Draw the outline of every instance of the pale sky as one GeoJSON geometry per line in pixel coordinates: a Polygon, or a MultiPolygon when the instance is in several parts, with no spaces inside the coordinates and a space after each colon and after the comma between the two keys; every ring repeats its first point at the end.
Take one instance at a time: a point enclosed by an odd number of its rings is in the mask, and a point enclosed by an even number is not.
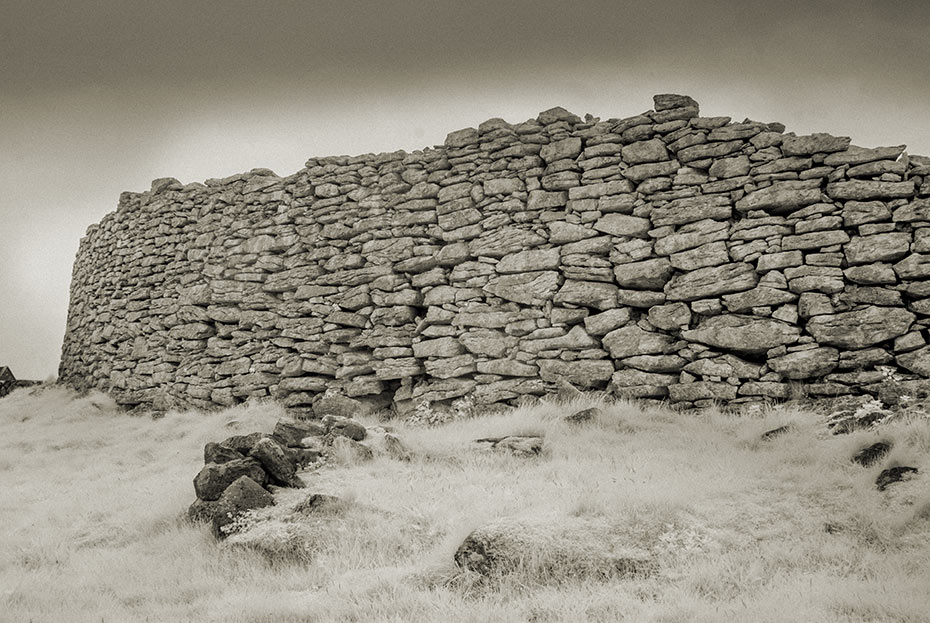
{"type": "Polygon", "coordinates": [[[468,2],[308,0],[297,1],[91,0],[80,1],[0,0],[0,366],[9,365],[18,378],[43,379],[56,374],[65,325],[71,269],[78,244],[87,227],[115,209],[121,190],[145,191],[153,178],[171,176],[186,183],[267,166],[283,176],[295,172],[312,156],[416,149],[441,143],[448,132],[496,117],[519,123],[554,105],[603,118],[629,116],[651,109],[653,93],[676,92],[697,98],[703,114],[781,122],[798,134],[822,131],[848,136],[861,146],[907,144],[911,154],[930,154],[930,69],[925,48],[930,36],[930,2],[919,0],[873,1],[625,1],[473,0],[468,2]]]}

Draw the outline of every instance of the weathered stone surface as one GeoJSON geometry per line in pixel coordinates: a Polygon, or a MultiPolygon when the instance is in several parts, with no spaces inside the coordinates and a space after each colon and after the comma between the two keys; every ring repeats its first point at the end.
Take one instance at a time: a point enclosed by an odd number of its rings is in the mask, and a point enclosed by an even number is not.
{"type": "Polygon", "coordinates": [[[808,155],[823,152],[841,152],[845,150],[849,147],[851,139],[848,137],[838,137],[823,133],[813,133],[815,134],[800,136],[787,136],[782,143],[781,148],[783,153],[787,156],[791,156],[808,155]]]}
{"type": "Polygon", "coordinates": [[[689,301],[716,296],[728,293],[744,291],[755,287],[758,281],[758,277],[751,264],[744,263],[736,263],[698,269],[673,277],[664,288],[666,298],[671,301],[689,301]]]}
{"type": "Polygon", "coordinates": [[[732,213],[732,203],[728,195],[698,195],[700,196],[676,199],[663,206],[654,208],[650,214],[650,219],[655,227],[667,225],[681,225],[705,219],[722,220],[728,220],[732,213]]]}
{"type": "Polygon", "coordinates": [[[858,310],[841,313],[815,316],[808,321],[806,330],[821,344],[847,349],[860,349],[906,334],[915,319],[915,315],[903,309],[869,306],[858,310]]]}
{"type": "Polygon", "coordinates": [[[669,386],[669,395],[672,400],[679,401],[687,401],[691,402],[699,400],[731,400],[736,398],[737,394],[737,387],[728,383],[707,381],[699,381],[690,383],[683,383],[669,386]]]}
{"type": "Polygon", "coordinates": [[[617,299],[618,289],[615,285],[606,283],[574,280],[566,280],[552,300],[557,304],[571,304],[604,310],[611,309],[617,306],[617,299]]]}
{"type": "Polygon", "coordinates": [[[586,330],[589,335],[598,336],[602,336],[615,329],[625,325],[631,320],[631,311],[627,308],[621,308],[608,310],[601,313],[587,316],[583,322],[586,330]]]}
{"type": "Polygon", "coordinates": [[[878,201],[863,202],[859,201],[848,201],[845,205],[842,214],[844,225],[848,227],[871,223],[881,222],[890,220],[892,215],[891,211],[884,202],[878,201]]]}
{"type": "Polygon", "coordinates": [[[663,162],[651,163],[633,165],[621,172],[626,178],[635,182],[641,182],[648,179],[657,177],[670,176],[677,172],[680,166],[677,160],[663,162]]]}
{"type": "Polygon", "coordinates": [[[241,476],[227,487],[210,511],[209,521],[211,522],[214,536],[218,538],[224,538],[230,534],[230,529],[237,516],[246,511],[274,505],[275,501],[273,496],[248,476],[241,476]]]}
{"type": "Polygon", "coordinates": [[[204,466],[194,479],[194,486],[197,498],[208,501],[217,500],[225,489],[240,477],[247,476],[262,486],[267,480],[267,476],[261,465],[255,458],[242,459],[229,461],[222,464],[211,463],[204,466]]]}
{"type": "Polygon", "coordinates": [[[250,455],[260,462],[265,471],[274,483],[289,487],[301,487],[306,486],[296,474],[296,465],[288,457],[283,447],[270,437],[265,437],[258,441],[252,449],[250,455]]]}
{"type": "Polygon", "coordinates": [[[767,361],[771,368],[786,378],[796,380],[823,376],[834,370],[838,363],[838,352],[835,348],[824,347],[788,353],[780,357],[771,358],[767,361]]]}
{"type": "Polygon", "coordinates": [[[616,213],[604,215],[594,223],[594,229],[611,235],[618,236],[643,237],[653,227],[649,219],[616,213]]]}
{"type": "Polygon", "coordinates": [[[797,294],[785,290],[761,286],[735,294],[727,294],[722,297],[723,303],[730,312],[744,312],[756,307],[775,306],[793,302],[799,298],[797,294]]]}
{"type": "Polygon", "coordinates": [[[799,328],[780,321],[766,318],[734,314],[706,318],[694,329],[681,331],[684,339],[732,351],[751,353],[761,353],[775,347],[796,342],[800,334],[799,328]]]}
{"type": "Polygon", "coordinates": [[[785,236],[782,241],[782,249],[786,251],[793,250],[805,250],[818,249],[839,244],[845,244],[851,241],[847,233],[841,230],[821,232],[814,232],[793,236],[785,236]]]}
{"type": "Polygon", "coordinates": [[[923,280],[930,277],[930,254],[923,254],[913,253],[893,265],[894,272],[902,279],[918,279],[923,280]]]}
{"type": "Polygon", "coordinates": [[[652,139],[645,141],[640,141],[623,146],[621,153],[624,161],[630,164],[635,164],[655,162],[659,162],[668,160],[668,152],[663,142],[659,139],[652,139]]]}
{"type": "Polygon", "coordinates": [[[926,378],[930,378],[930,346],[924,346],[926,347],[896,356],[896,362],[902,367],[926,378]]]}
{"type": "Polygon", "coordinates": [[[614,273],[616,281],[621,287],[626,288],[650,290],[662,290],[674,270],[668,258],[657,258],[648,260],[619,265],[614,268],[614,273]]]}
{"type": "Polygon", "coordinates": [[[888,147],[866,148],[851,145],[844,151],[829,154],[824,160],[824,164],[828,166],[856,165],[878,160],[897,160],[907,146],[903,145],[888,147]]]}
{"type": "Polygon", "coordinates": [[[507,274],[515,274],[534,271],[552,270],[559,267],[560,249],[556,247],[548,249],[536,249],[519,252],[504,256],[495,266],[496,272],[507,274]]]}
{"type": "Polygon", "coordinates": [[[327,415],[322,418],[322,423],[329,435],[346,437],[356,441],[361,441],[365,439],[367,435],[367,430],[365,426],[350,417],[345,416],[327,415]]]}
{"type": "MultiPolygon", "coordinates": [[[[283,178],[265,169],[185,186],[173,179],[156,180],[149,191],[123,194],[116,212],[88,230],[75,261],[71,308],[62,355],[61,380],[82,390],[102,389],[127,406],[207,409],[271,397],[305,415],[347,415],[395,406],[400,414],[423,402],[449,401],[469,393],[480,406],[546,394],[556,382],[556,369],[587,369],[577,377],[601,390],[620,368],[612,389],[623,396],[667,398],[670,386],[693,385],[672,395],[699,406],[728,395],[784,397],[789,380],[793,392],[821,396],[866,392],[887,397],[874,368],[886,364],[916,384],[904,362],[918,367],[930,320],[930,178],[930,159],[897,147],[859,148],[841,136],[785,134],[782,124],[697,117],[698,105],[686,96],[662,95],[651,113],[603,121],[554,108],[520,125],[496,119],[450,134],[445,144],[423,150],[310,159],[298,173],[283,178]],[[719,332],[740,336],[743,323],[762,324],[742,338],[777,344],[737,365],[690,336],[706,334],[709,320],[737,313],[749,318],[719,332]],[[617,331],[646,350],[615,359],[607,350],[624,352],[617,331]],[[816,376],[831,365],[830,347],[838,351],[835,371],[816,376]],[[681,370],[676,382],[640,374],[672,375],[681,370]],[[859,322],[870,307],[882,312],[859,322]]],[[[292,463],[321,450],[319,438],[284,425],[274,436],[292,463]]],[[[211,444],[210,462],[240,462],[263,435],[242,446],[211,444]]],[[[741,345],[713,336],[737,353],[741,345]]]]}
{"type": "Polygon", "coordinates": [[[900,182],[891,182],[856,180],[854,181],[836,182],[828,184],[826,188],[826,194],[834,200],[850,200],[863,201],[875,199],[890,199],[914,196],[915,190],[914,181],[900,182]]]}
{"type": "Polygon", "coordinates": [[[669,349],[673,341],[672,337],[666,334],[646,331],[635,325],[631,325],[610,332],[602,338],[602,344],[609,351],[612,358],[619,359],[635,355],[664,353],[669,349]]]}
{"type": "Polygon", "coordinates": [[[706,219],[687,224],[674,233],[658,239],[655,244],[655,255],[670,255],[720,240],[727,240],[729,236],[727,223],[706,219]]]}
{"type": "Polygon", "coordinates": [[[423,341],[413,344],[414,355],[419,358],[434,357],[450,357],[462,354],[465,350],[461,343],[456,339],[452,337],[444,337],[435,339],[423,341]]]}
{"type": "Polygon", "coordinates": [[[903,232],[890,232],[858,237],[851,240],[845,245],[844,250],[846,259],[849,264],[864,264],[876,262],[894,261],[906,255],[909,251],[911,240],[911,234],[903,232]]]}
{"type": "Polygon", "coordinates": [[[490,577],[498,577],[517,572],[523,572],[537,578],[556,577],[599,578],[623,577],[644,573],[650,569],[651,562],[647,554],[632,547],[622,539],[622,529],[612,527],[604,521],[573,517],[535,517],[524,519],[502,519],[474,530],[465,539],[454,554],[455,563],[461,568],[490,577]]]}
{"type": "Polygon", "coordinates": [[[678,374],[665,374],[652,372],[648,372],[630,368],[616,371],[611,378],[611,387],[619,389],[644,386],[653,387],[668,387],[677,383],[678,379],[678,374]]]}
{"type": "Polygon", "coordinates": [[[791,212],[800,208],[819,202],[821,198],[820,188],[813,188],[797,187],[788,183],[777,184],[749,193],[743,198],[736,202],[736,209],[741,212],[747,212],[753,210],[763,210],[778,214],[791,212]]]}
{"type": "Polygon", "coordinates": [[[519,274],[504,275],[493,279],[483,288],[484,291],[506,300],[537,307],[552,299],[558,290],[562,279],[557,271],[541,271],[539,272],[527,272],[519,274]]]}
{"type": "Polygon", "coordinates": [[[614,366],[610,361],[600,360],[582,360],[572,361],[550,360],[538,360],[539,375],[544,381],[555,382],[562,380],[566,380],[575,385],[588,388],[597,386],[609,380],[614,371],[614,366]]]}

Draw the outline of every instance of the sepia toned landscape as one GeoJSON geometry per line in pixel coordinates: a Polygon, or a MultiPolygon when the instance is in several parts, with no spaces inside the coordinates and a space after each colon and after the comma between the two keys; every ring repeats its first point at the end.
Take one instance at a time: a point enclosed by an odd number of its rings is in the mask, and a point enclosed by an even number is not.
{"type": "Polygon", "coordinates": [[[930,5],[917,1],[825,0],[815,3],[600,0],[443,3],[412,0],[248,3],[31,0],[5,3],[0,37],[0,623],[350,622],[925,623],[930,620],[930,93],[930,66],[925,61],[930,5]]]}

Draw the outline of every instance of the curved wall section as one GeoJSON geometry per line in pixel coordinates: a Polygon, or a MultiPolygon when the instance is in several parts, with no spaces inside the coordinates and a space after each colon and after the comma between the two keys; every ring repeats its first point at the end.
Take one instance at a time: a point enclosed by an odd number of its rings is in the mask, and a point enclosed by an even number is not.
{"type": "Polygon", "coordinates": [[[558,107],[518,125],[495,119],[449,134],[444,145],[422,151],[310,159],[303,170],[283,179],[267,169],[186,186],[171,178],[155,180],[149,192],[121,194],[118,210],[87,230],[75,262],[60,379],[77,387],[107,390],[124,404],[211,407],[270,395],[293,407],[313,406],[325,392],[402,409],[469,396],[482,405],[552,392],[560,379],[624,395],[696,404],[882,391],[884,376],[894,371],[901,385],[930,376],[930,280],[930,158],[906,155],[904,146],[861,148],[842,136],[785,134],[782,124],[700,117],[697,102],[686,96],[658,95],[652,111],[624,119],[582,119],[558,107]]]}

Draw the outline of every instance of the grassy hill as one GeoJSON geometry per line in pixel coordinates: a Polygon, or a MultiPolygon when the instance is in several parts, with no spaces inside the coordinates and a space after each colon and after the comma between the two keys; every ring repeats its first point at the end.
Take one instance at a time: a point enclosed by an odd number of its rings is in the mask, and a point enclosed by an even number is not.
{"type": "MultiPolygon", "coordinates": [[[[192,479],[202,465],[202,445],[239,433],[270,430],[285,411],[274,403],[257,403],[213,413],[170,413],[158,419],[122,413],[105,395],[79,396],[64,388],[46,385],[17,390],[0,403],[0,621],[538,621],[823,621],[928,621],[930,597],[930,420],[916,410],[876,429],[831,436],[818,415],[791,407],[772,408],[741,417],[713,410],[687,414],[626,403],[602,404],[589,397],[427,427],[388,422],[415,455],[406,463],[378,453],[370,463],[335,462],[301,474],[309,488],[278,491],[278,505],[256,512],[245,531],[219,543],[205,526],[188,523],[185,511],[194,498],[192,479]],[[601,527],[611,542],[647,554],[650,566],[633,574],[581,575],[554,555],[547,565],[532,565],[488,579],[455,566],[453,552],[473,529],[502,521],[549,530],[580,525],[601,527]],[[524,458],[477,448],[474,439],[517,434],[545,435],[544,452],[536,458],[524,458]],[[919,467],[918,476],[879,492],[873,484],[880,470],[898,462],[919,467]],[[894,443],[890,455],[869,468],[849,460],[862,447],[880,439],[894,443]],[[341,497],[338,511],[313,515],[302,513],[302,502],[317,492],[341,497]],[[590,423],[569,425],[562,417],[596,404],[604,411],[590,423]],[[789,423],[790,432],[765,442],[762,432],[789,423]]],[[[530,530],[528,555],[546,558],[550,543],[533,544],[530,530]]]]}

